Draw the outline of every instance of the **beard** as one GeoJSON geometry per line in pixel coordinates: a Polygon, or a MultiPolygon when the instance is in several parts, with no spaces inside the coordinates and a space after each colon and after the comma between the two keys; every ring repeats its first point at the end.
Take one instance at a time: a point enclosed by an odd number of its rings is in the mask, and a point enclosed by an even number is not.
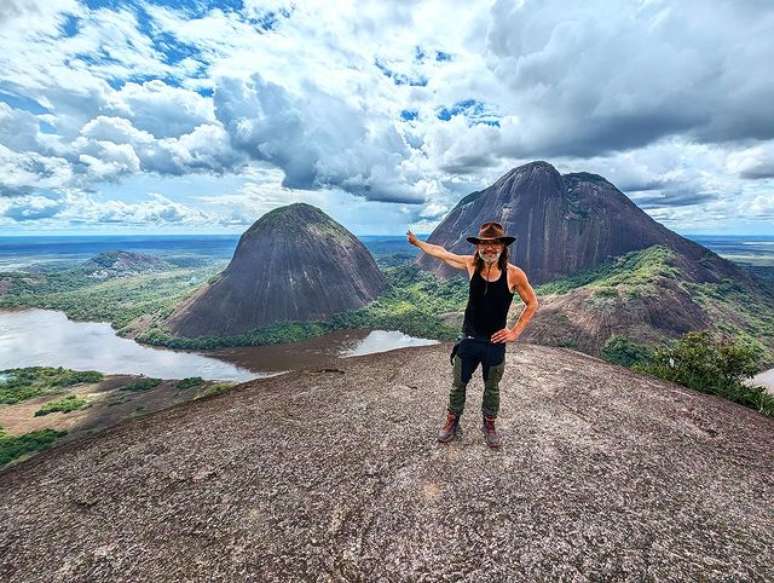
{"type": "Polygon", "coordinates": [[[501,252],[485,252],[479,251],[479,255],[484,262],[489,265],[496,263],[499,259],[501,252]]]}

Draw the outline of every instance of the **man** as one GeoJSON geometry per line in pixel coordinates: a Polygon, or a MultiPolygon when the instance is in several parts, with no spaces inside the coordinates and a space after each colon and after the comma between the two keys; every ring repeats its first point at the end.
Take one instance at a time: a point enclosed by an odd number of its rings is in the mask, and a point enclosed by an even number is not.
{"type": "Polygon", "coordinates": [[[467,271],[469,279],[469,296],[465,312],[461,338],[452,351],[453,377],[446,420],[438,435],[438,440],[446,443],[462,432],[459,423],[464,408],[467,384],[480,363],[484,385],[481,430],[489,447],[496,448],[501,444],[495,429],[495,421],[499,408],[499,383],[504,372],[506,343],[516,341],[538,308],[538,300],[523,270],[508,262],[508,246],[516,239],[505,234],[502,226],[495,221],[482,224],[478,235],[466,238],[477,247],[473,255],[460,255],[452,253],[440,246],[421,241],[409,230],[407,234],[410,243],[455,268],[467,271]],[[507,314],[515,291],[526,305],[513,328],[507,328],[507,314]]]}

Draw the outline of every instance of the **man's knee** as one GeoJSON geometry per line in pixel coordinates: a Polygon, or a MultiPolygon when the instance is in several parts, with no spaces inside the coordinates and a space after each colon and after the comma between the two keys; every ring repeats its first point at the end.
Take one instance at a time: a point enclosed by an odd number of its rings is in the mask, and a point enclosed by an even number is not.
{"type": "Polygon", "coordinates": [[[491,387],[497,387],[499,383],[503,376],[505,368],[505,363],[504,359],[501,363],[494,365],[489,366],[485,372],[484,377],[484,382],[486,386],[491,387]]]}

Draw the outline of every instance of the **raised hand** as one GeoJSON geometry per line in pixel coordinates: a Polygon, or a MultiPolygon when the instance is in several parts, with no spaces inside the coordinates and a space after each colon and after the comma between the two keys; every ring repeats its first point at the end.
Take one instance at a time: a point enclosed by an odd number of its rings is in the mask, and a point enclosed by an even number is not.
{"type": "Polygon", "coordinates": [[[414,233],[410,230],[407,231],[408,241],[409,243],[415,246],[418,246],[418,241],[414,233]]]}

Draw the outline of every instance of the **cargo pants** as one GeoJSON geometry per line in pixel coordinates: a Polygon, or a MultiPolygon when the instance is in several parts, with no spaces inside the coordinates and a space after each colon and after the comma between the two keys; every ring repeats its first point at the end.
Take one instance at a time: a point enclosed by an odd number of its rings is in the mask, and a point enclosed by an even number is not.
{"type": "Polygon", "coordinates": [[[496,417],[499,411],[499,384],[505,368],[505,361],[506,343],[491,343],[488,338],[477,338],[465,337],[456,343],[450,357],[453,372],[452,385],[449,396],[448,410],[461,415],[464,409],[467,385],[479,364],[481,364],[484,387],[482,403],[482,415],[496,417]]]}

